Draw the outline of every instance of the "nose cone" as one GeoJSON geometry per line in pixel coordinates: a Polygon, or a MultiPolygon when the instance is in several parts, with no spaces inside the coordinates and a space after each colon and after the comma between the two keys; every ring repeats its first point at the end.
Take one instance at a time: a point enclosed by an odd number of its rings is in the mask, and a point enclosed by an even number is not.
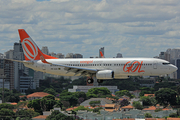
{"type": "Polygon", "coordinates": [[[173,73],[174,72],[178,70],[178,68],[177,67],[173,65],[172,68],[173,73]]]}

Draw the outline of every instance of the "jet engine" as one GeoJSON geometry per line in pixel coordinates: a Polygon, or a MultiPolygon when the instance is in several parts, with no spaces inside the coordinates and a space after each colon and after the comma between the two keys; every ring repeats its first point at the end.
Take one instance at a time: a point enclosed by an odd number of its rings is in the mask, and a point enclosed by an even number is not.
{"type": "Polygon", "coordinates": [[[100,70],[102,71],[98,71],[96,74],[96,78],[99,79],[113,79],[114,77],[114,71],[110,70],[100,70]]]}

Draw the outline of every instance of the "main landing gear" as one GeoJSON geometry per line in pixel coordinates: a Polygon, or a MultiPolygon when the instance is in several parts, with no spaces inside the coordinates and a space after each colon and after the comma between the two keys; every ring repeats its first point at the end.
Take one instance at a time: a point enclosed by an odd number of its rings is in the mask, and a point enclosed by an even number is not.
{"type": "Polygon", "coordinates": [[[87,83],[92,84],[94,81],[94,79],[97,80],[98,83],[102,83],[104,81],[99,79],[93,78],[95,79],[91,78],[88,78],[87,81],[87,83]]]}

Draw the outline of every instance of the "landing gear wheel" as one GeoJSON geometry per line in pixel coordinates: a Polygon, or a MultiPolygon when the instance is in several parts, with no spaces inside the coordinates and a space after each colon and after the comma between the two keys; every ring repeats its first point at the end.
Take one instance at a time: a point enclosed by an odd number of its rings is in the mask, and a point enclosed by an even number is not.
{"type": "Polygon", "coordinates": [[[94,82],[94,80],[92,79],[88,79],[87,82],[88,83],[90,84],[94,82]]]}
{"type": "Polygon", "coordinates": [[[97,79],[98,84],[99,83],[102,83],[103,81],[104,80],[97,79]]]}

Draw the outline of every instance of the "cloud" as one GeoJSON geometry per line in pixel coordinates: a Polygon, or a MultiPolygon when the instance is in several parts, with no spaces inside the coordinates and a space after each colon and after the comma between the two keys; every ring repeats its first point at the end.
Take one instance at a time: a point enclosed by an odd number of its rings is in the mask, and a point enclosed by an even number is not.
{"type": "Polygon", "coordinates": [[[13,48],[13,43],[19,41],[17,29],[24,28],[32,38],[36,41],[40,48],[43,46],[48,46],[50,52],[60,52],[66,55],[68,53],[81,53],[85,57],[94,56],[98,56],[99,52],[98,51],[100,47],[105,46],[105,57],[114,57],[118,53],[122,53],[124,57],[150,57],[157,56],[161,51],[165,51],[169,48],[177,48],[180,43],[179,39],[180,37],[180,4],[179,0],[150,0],[146,1],[142,0],[86,0],[37,0],[8,0],[4,1],[0,1],[1,12],[0,13],[0,41],[1,53],[5,52],[13,48]]]}

